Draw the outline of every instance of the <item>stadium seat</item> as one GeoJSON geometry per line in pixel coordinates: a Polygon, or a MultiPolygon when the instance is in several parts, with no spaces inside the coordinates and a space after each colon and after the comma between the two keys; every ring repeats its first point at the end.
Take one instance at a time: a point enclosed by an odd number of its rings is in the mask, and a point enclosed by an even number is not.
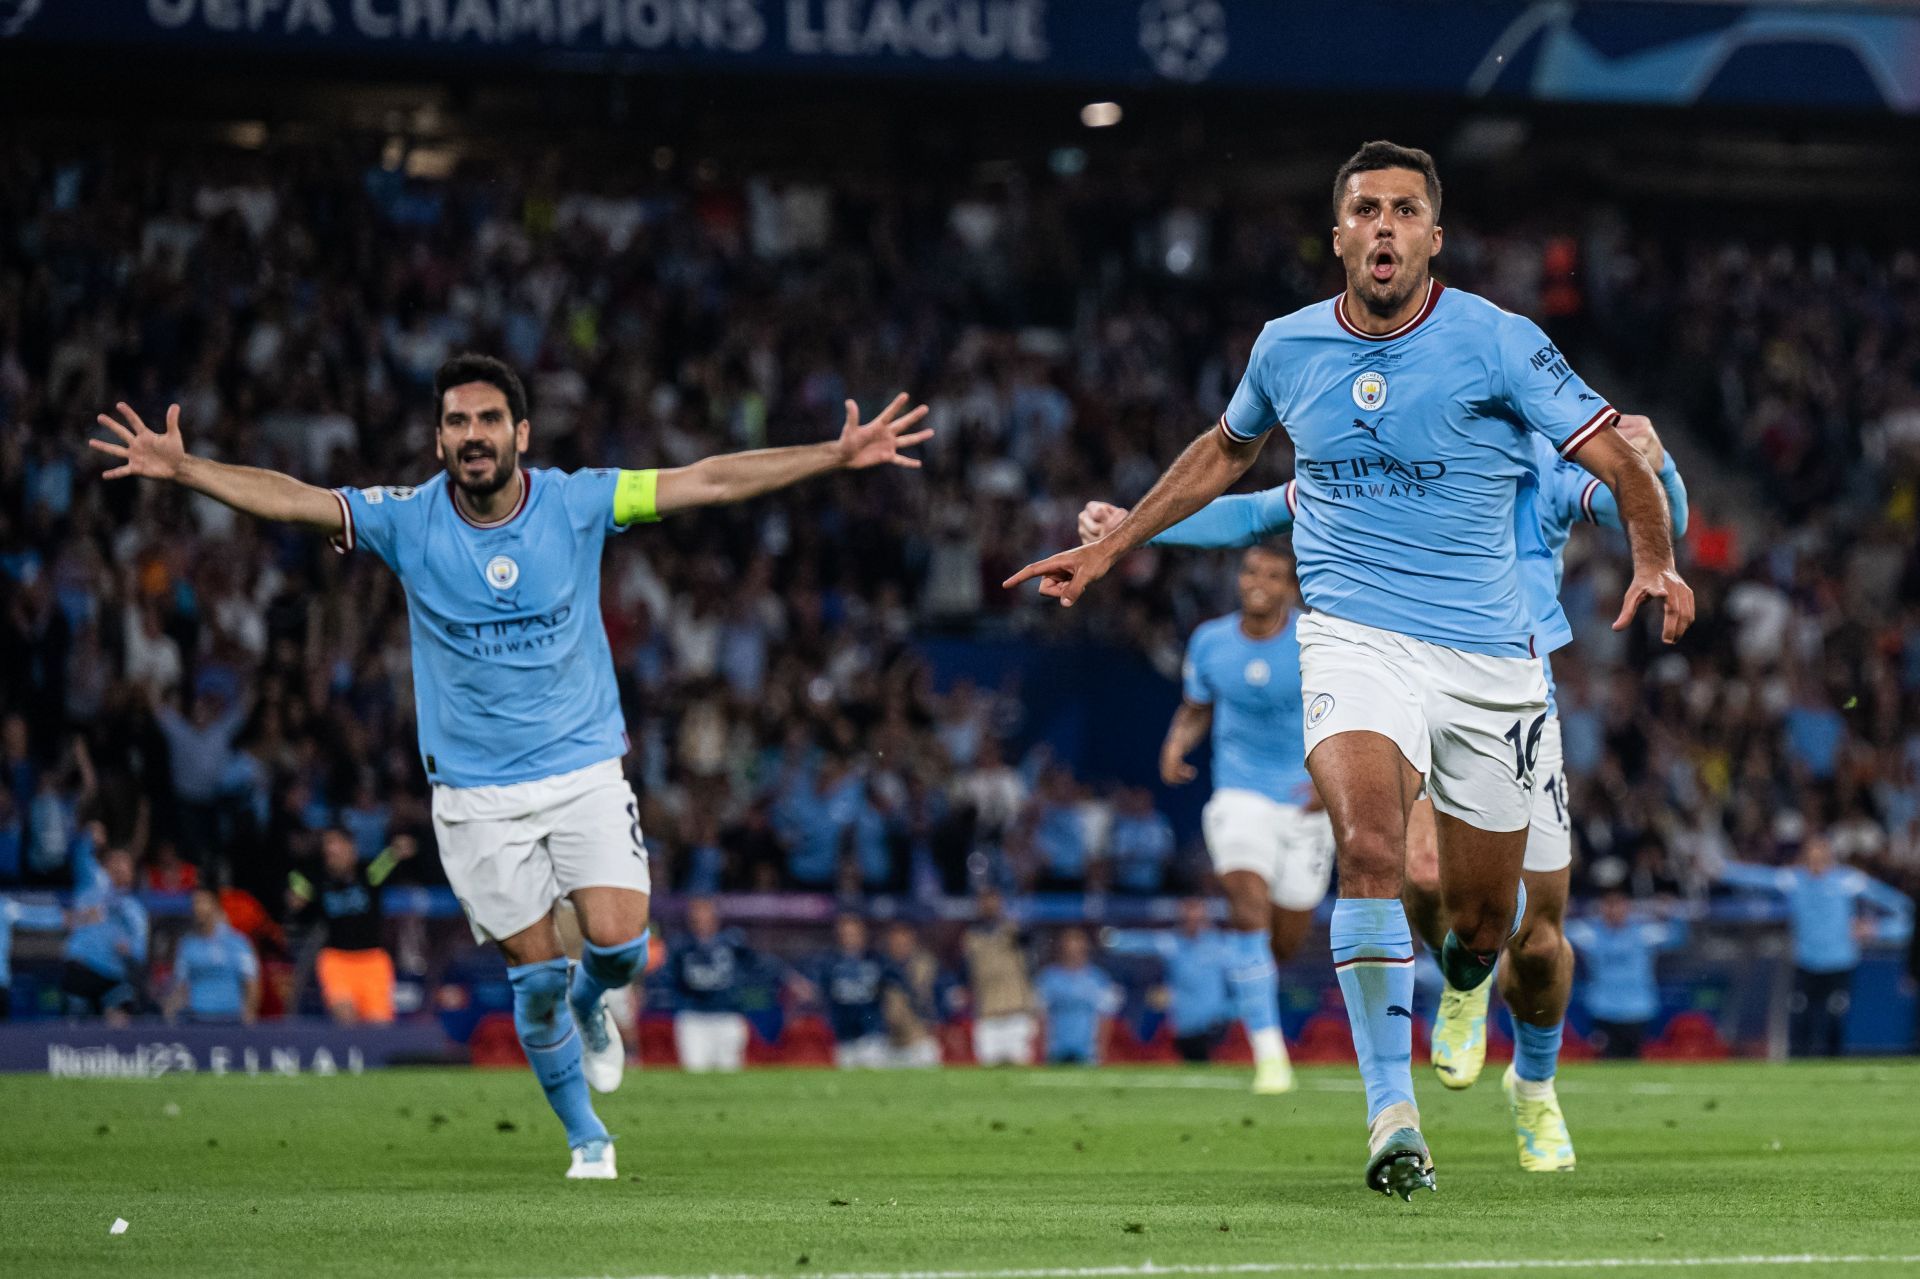
{"type": "Polygon", "coordinates": [[[476,1066],[497,1067],[523,1067],[527,1059],[518,1039],[512,1013],[494,1012],[481,1017],[468,1043],[471,1063],[476,1066]]]}
{"type": "Polygon", "coordinates": [[[1228,1030],[1212,1054],[1212,1060],[1219,1063],[1247,1065],[1253,1062],[1252,1049],[1243,1024],[1236,1018],[1229,1023],[1228,1030]]]}
{"type": "Polygon", "coordinates": [[[1314,1064],[1350,1063],[1356,1060],[1349,1022],[1344,1012],[1320,1012],[1310,1017],[1305,1024],[1291,1054],[1297,1064],[1314,1064]]]}
{"type": "MultiPolygon", "coordinates": [[[[835,1043],[831,1028],[824,1018],[814,1015],[795,1017],[788,1021],[773,1049],[772,1061],[791,1066],[832,1066],[835,1059],[835,1043]]],[[[761,1059],[755,1056],[755,1042],[763,1042],[756,1032],[750,1040],[748,1056],[749,1063],[760,1064],[761,1059]]]]}
{"type": "Polygon", "coordinates": [[[1680,1061],[1700,1061],[1721,1060],[1730,1056],[1730,1051],[1716,1024],[1708,1014],[1696,1011],[1679,1013],[1667,1025],[1660,1035],[1644,1047],[1642,1056],[1649,1060],[1680,1061]]]}
{"type": "Polygon", "coordinates": [[[678,1066],[677,1046],[674,1038],[672,1016],[665,1014],[643,1014],[639,1020],[638,1035],[640,1060],[647,1066],[678,1066]]]}
{"type": "Polygon", "coordinates": [[[959,1018],[940,1027],[938,1035],[943,1065],[976,1065],[973,1046],[971,1018],[959,1018]]]}

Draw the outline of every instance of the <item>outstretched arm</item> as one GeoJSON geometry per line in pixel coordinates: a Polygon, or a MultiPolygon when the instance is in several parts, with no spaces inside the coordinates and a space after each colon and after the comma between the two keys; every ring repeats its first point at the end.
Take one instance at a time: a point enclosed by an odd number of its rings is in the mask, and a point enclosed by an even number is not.
{"type": "Polygon", "coordinates": [[[104,473],[104,478],[142,477],[174,482],[257,518],[301,524],[335,536],[344,533],[345,517],[341,499],[329,490],[304,483],[278,472],[217,462],[186,453],[179,423],[179,405],[169,405],[164,431],[153,432],[127,403],[118,403],[119,417],[102,413],[96,418],[116,439],[89,439],[90,447],[122,462],[104,473]]]}
{"type": "Polygon", "coordinates": [[[1907,895],[1868,875],[1861,899],[1881,914],[1874,927],[1874,939],[1889,943],[1906,942],[1911,936],[1913,927],[1914,903],[1907,895]]]}
{"type": "Polygon", "coordinates": [[[1641,453],[1616,430],[1608,427],[1599,430],[1578,449],[1577,460],[1610,489],[1617,500],[1635,571],[1613,629],[1625,629],[1642,602],[1652,597],[1665,603],[1662,639],[1671,644],[1690,627],[1694,614],[1693,593],[1676,571],[1672,546],[1672,528],[1666,498],[1654,473],[1641,453]]]}
{"type": "MultiPolygon", "coordinates": [[[[1191,516],[1150,539],[1149,545],[1203,548],[1242,548],[1252,546],[1272,535],[1290,531],[1294,525],[1292,481],[1285,485],[1249,494],[1236,494],[1219,497],[1191,516]]],[[[1089,502],[1079,517],[1078,528],[1083,544],[1098,540],[1128,516],[1128,509],[1101,502],[1089,502]]]]}
{"type": "Polygon", "coordinates": [[[1200,509],[1244,475],[1262,450],[1266,433],[1244,442],[1217,425],[1195,439],[1134,509],[1113,530],[1096,541],[1028,565],[1002,584],[1008,589],[1036,577],[1041,579],[1041,593],[1069,607],[1125,553],[1200,509]]]}
{"type": "Polygon", "coordinates": [[[739,502],[838,469],[861,469],[886,464],[918,470],[922,462],[902,451],[931,438],[932,429],[912,430],[929,412],[924,405],[902,414],[909,397],[902,392],[872,422],[860,423],[855,401],[846,401],[847,417],[839,439],[814,445],[758,450],[710,457],[686,467],[658,471],[652,514],[659,515],[686,508],[739,502]]]}

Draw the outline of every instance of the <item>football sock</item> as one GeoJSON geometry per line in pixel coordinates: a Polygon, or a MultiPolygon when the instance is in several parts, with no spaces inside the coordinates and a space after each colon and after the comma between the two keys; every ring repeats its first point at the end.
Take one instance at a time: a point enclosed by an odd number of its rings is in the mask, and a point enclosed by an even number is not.
{"type": "Polygon", "coordinates": [[[644,930],[636,940],[614,947],[600,947],[589,941],[583,941],[581,960],[574,970],[569,991],[569,998],[575,1015],[583,1021],[603,995],[610,989],[623,989],[644,969],[648,952],[649,932],[644,930]]]}
{"type": "MultiPolygon", "coordinates": [[[[1498,951],[1484,953],[1472,951],[1461,942],[1450,929],[1444,940],[1438,963],[1447,984],[1455,990],[1468,991],[1476,989],[1490,974],[1498,959],[1498,951]]],[[[1516,903],[1508,934],[1509,938],[1517,931],[1525,915],[1527,900],[1526,886],[1522,880],[1517,886],[1516,903]]]]}
{"type": "Polygon", "coordinates": [[[577,1147],[588,1141],[608,1138],[608,1132],[592,1109],[588,1086],[582,1071],[582,1046],[574,1020],[566,1005],[569,961],[563,958],[508,968],[508,976],[513,992],[515,1025],[519,1040],[553,1110],[565,1126],[570,1147],[577,1147]]]}
{"type": "Polygon", "coordinates": [[[1563,1033],[1563,1021],[1557,1021],[1550,1027],[1536,1026],[1516,1019],[1514,1023],[1515,1043],[1513,1062],[1516,1076],[1523,1081],[1542,1082],[1551,1080],[1555,1074],[1563,1033]]]}
{"type": "Polygon", "coordinates": [[[1411,934],[1399,899],[1341,899],[1333,910],[1330,934],[1332,955],[1351,1026],[1353,1040],[1366,1091],[1369,1121],[1389,1104],[1413,1102],[1411,1058],[1414,974],[1411,934]]]}
{"type": "Polygon", "coordinates": [[[1256,1062],[1284,1059],[1286,1054],[1279,1030],[1277,971],[1264,933],[1232,931],[1227,934],[1229,955],[1228,984],[1236,1014],[1242,1022],[1253,1047],[1256,1062]]]}

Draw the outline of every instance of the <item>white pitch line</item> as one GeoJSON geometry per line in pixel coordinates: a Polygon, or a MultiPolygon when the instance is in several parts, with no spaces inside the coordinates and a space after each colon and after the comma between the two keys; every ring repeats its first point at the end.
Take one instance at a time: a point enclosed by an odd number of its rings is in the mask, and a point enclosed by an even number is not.
{"type": "MultiPolygon", "coordinates": [[[[812,1279],[1150,1279],[1157,1276],[1245,1276],[1311,1274],[1364,1274],[1502,1271],[1629,1269],[1688,1269],[1738,1267],[1876,1264],[1909,1265],[1920,1263],[1920,1255],[1776,1254],[1705,1257],[1646,1257],[1443,1260],[1416,1262],[1272,1262],[1268,1263],[1160,1265],[1150,1261],[1134,1266],[868,1272],[823,1272],[812,1279]]],[[[636,1275],[624,1279],[791,1279],[791,1275],[711,1274],[694,1276],[636,1275]]]]}

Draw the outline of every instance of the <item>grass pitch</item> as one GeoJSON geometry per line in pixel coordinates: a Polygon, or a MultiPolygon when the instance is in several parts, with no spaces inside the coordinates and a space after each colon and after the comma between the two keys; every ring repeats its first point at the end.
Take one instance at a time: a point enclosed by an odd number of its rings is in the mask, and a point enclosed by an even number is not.
{"type": "Polygon", "coordinates": [[[1246,1073],[1229,1069],[898,1073],[763,1071],[728,1078],[634,1071],[601,1112],[619,1136],[620,1182],[565,1183],[565,1140],[525,1071],[399,1071],[323,1079],[177,1077],[139,1083],[0,1077],[0,1274],[27,1276],[476,1276],[529,1279],[672,1275],[815,1276],[939,1271],[958,1279],[1070,1267],[1108,1275],[1171,1274],[1526,1273],[1539,1269],[1618,1274],[1920,1274],[1920,1065],[1864,1061],[1836,1065],[1572,1066],[1560,1078],[1581,1167],[1569,1176],[1520,1174],[1495,1067],[1466,1095],[1419,1085],[1441,1193],[1405,1205],[1364,1191],[1362,1103],[1352,1068],[1302,1071],[1302,1090],[1281,1099],[1249,1096],[1246,1073]]]}

